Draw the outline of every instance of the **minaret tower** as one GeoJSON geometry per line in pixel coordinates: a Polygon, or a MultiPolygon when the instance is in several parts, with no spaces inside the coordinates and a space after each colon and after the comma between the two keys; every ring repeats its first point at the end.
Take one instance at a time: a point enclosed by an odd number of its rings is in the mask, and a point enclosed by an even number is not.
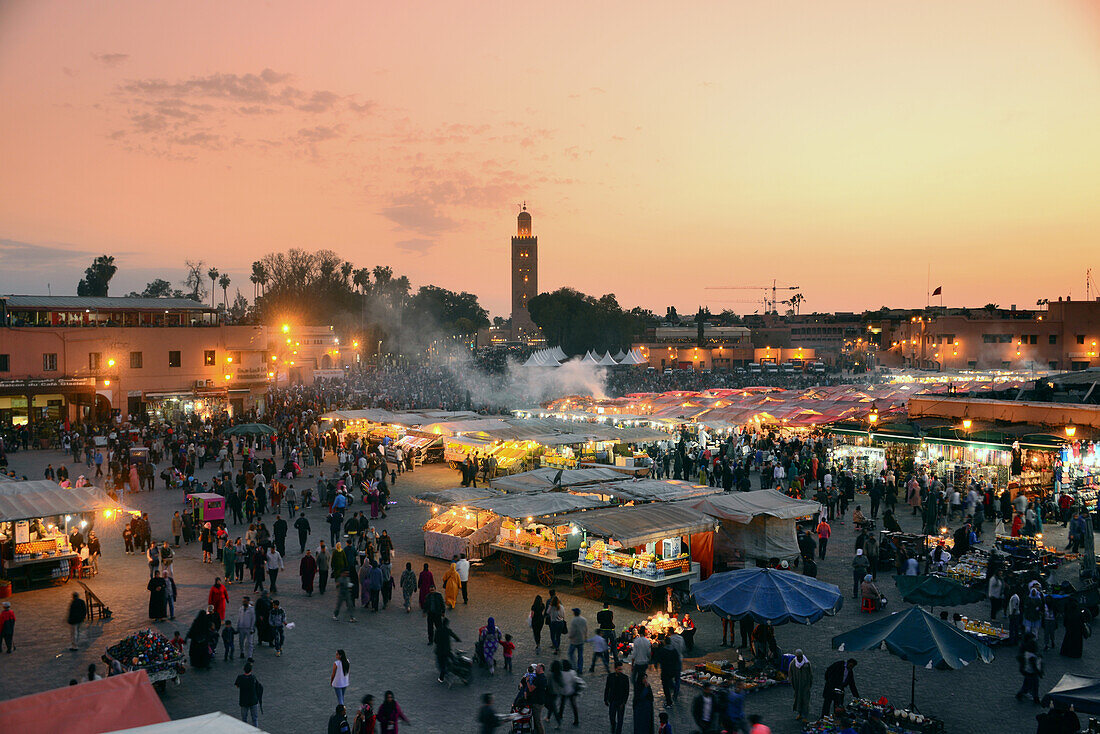
{"type": "Polygon", "coordinates": [[[511,266],[512,280],[512,303],[511,314],[513,338],[518,339],[536,334],[537,329],[528,312],[528,301],[538,294],[538,272],[537,237],[532,235],[532,219],[524,203],[517,219],[517,235],[512,238],[511,266]]]}

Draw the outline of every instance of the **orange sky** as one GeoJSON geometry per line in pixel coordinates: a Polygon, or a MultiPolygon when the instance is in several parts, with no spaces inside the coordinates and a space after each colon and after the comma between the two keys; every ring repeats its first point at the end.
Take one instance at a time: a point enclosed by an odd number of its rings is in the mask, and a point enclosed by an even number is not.
{"type": "Polygon", "coordinates": [[[928,264],[949,305],[1032,304],[1039,297],[1084,296],[1085,267],[1100,266],[1100,16],[1087,0],[856,1],[582,2],[69,2],[2,0],[0,15],[0,292],[71,292],[91,256],[110,251],[121,266],[111,292],[139,289],[154,276],[180,280],[184,257],[201,258],[229,273],[247,296],[249,263],[268,251],[296,246],[332,248],[358,265],[388,264],[414,281],[476,292],[494,314],[508,309],[507,252],[518,202],[528,200],[541,248],[540,289],[570,285],[595,295],[614,291],[624,305],[754,311],[753,291],[703,292],[701,286],[781,281],[803,286],[804,311],[923,305],[928,264]]]}

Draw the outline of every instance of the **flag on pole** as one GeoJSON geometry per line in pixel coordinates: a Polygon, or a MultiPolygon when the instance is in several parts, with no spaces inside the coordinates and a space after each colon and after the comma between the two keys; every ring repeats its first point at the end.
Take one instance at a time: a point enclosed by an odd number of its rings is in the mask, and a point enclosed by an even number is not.
{"type": "Polygon", "coordinates": [[[942,294],[942,286],[938,286],[932,293],[931,295],[933,296],[937,296],[942,294]]]}

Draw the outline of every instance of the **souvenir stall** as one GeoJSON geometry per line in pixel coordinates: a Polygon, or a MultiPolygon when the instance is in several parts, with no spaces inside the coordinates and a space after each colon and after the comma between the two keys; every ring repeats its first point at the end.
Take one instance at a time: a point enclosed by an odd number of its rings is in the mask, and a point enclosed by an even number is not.
{"type": "Polygon", "coordinates": [[[84,537],[95,527],[97,521],[111,521],[121,513],[129,520],[127,511],[100,489],[92,486],[65,488],[47,480],[0,483],[0,560],[5,578],[13,583],[22,582],[29,588],[36,583],[64,581],[81,573],[81,555],[70,546],[70,531],[78,527],[84,537]]]}
{"type": "Polygon", "coordinates": [[[548,490],[556,488],[569,489],[615,481],[621,481],[623,477],[620,473],[608,468],[565,469],[541,468],[525,472],[517,473],[492,479],[492,488],[510,493],[548,490]]]}
{"type": "Polygon", "coordinates": [[[1093,514],[1097,513],[1097,499],[1100,488],[1100,442],[1076,441],[1062,446],[1056,457],[1054,475],[1056,487],[1071,494],[1075,500],[1075,506],[1093,514]]]}
{"type": "Polygon", "coordinates": [[[414,430],[410,430],[393,444],[387,446],[386,455],[387,461],[396,461],[396,448],[400,447],[407,456],[413,456],[413,466],[417,467],[427,463],[437,463],[443,461],[443,444],[442,437],[438,435],[414,430]]]}
{"type": "Polygon", "coordinates": [[[465,462],[468,455],[476,453],[479,458],[488,454],[493,442],[489,440],[480,438],[459,436],[448,436],[443,438],[444,460],[452,469],[458,469],[459,465],[465,462]]]}
{"type": "Polygon", "coordinates": [[[758,565],[770,565],[782,560],[795,561],[800,555],[795,528],[798,520],[812,516],[821,510],[819,502],[793,499],[775,490],[767,490],[717,494],[692,502],[691,506],[714,518],[720,523],[715,542],[714,557],[716,566],[722,569],[743,567],[746,562],[754,562],[758,565]]]}
{"type": "Polygon", "coordinates": [[[814,722],[803,724],[802,734],[842,734],[846,731],[863,731],[868,721],[874,717],[880,720],[889,734],[942,734],[944,730],[944,723],[941,719],[914,711],[905,710],[891,706],[884,697],[876,701],[864,699],[854,699],[847,702],[843,708],[844,714],[852,723],[852,729],[845,729],[837,716],[826,716],[814,722]]]}
{"type": "Polygon", "coordinates": [[[490,551],[499,554],[502,575],[551,587],[560,574],[567,572],[572,581],[572,564],[577,558],[581,543],[581,533],[573,522],[581,511],[607,506],[601,499],[560,492],[545,492],[536,494],[517,494],[471,501],[465,504],[473,511],[480,510],[499,520],[499,535],[489,546],[490,551]]]}
{"type": "Polygon", "coordinates": [[[422,527],[424,534],[424,552],[426,556],[450,560],[455,556],[465,553],[469,560],[478,560],[489,554],[488,544],[498,537],[500,528],[500,518],[488,512],[466,506],[469,501],[502,496],[498,491],[487,488],[460,487],[455,489],[423,493],[415,496],[414,501],[431,506],[432,516],[422,527]]]}
{"type": "Polygon", "coordinates": [[[673,595],[681,602],[687,599],[691,582],[701,578],[705,566],[709,574],[715,527],[714,519],[682,503],[652,503],[638,506],[612,508],[580,514],[570,519],[583,531],[580,557],[573,567],[582,574],[586,595],[593,599],[609,598],[621,602],[628,601],[638,611],[648,611],[656,604],[664,605],[673,595]]]}
{"type": "Polygon", "coordinates": [[[862,476],[871,475],[876,476],[886,469],[886,449],[880,446],[874,446],[860,443],[843,443],[833,446],[829,453],[829,466],[837,467],[853,471],[857,475],[862,476]]]}

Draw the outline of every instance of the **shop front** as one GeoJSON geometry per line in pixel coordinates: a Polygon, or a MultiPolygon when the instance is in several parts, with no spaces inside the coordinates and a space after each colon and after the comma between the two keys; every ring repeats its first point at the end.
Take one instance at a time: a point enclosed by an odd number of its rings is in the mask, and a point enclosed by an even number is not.
{"type": "Polygon", "coordinates": [[[97,405],[96,382],[94,378],[65,377],[61,378],[9,379],[0,380],[0,426],[10,427],[54,423],[61,421],[84,421],[96,417],[97,405]]]}

